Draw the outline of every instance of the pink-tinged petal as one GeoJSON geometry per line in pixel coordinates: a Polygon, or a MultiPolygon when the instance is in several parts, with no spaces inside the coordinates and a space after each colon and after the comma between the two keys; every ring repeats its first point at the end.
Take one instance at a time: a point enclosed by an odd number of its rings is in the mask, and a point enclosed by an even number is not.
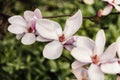
{"type": "Polygon", "coordinates": [[[82,66],[86,65],[86,63],[82,63],[78,61],[74,61],[72,64],[72,71],[74,75],[75,75],[78,80],[84,80],[82,79],[88,80],[88,76],[87,69],[83,68],[82,66]]]}
{"type": "Polygon", "coordinates": [[[73,16],[68,19],[67,19],[64,31],[65,37],[68,38],[70,37],[78,31],[82,23],[82,14],[80,10],[78,10],[73,16]]]}
{"type": "Polygon", "coordinates": [[[40,19],[36,24],[36,29],[39,34],[43,37],[49,39],[53,39],[58,40],[59,35],[63,34],[62,33],[62,31],[61,27],[57,22],[46,19],[40,19]]]}
{"type": "Polygon", "coordinates": [[[95,42],[91,39],[87,37],[81,36],[74,36],[76,37],[76,41],[74,42],[74,46],[79,47],[89,48],[89,49],[93,50],[95,46],[95,42]]]}
{"type": "Polygon", "coordinates": [[[71,37],[71,38],[65,41],[64,46],[68,51],[71,51],[75,46],[72,44],[75,42],[74,37],[71,37]]]}
{"type": "Polygon", "coordinates": [[[52,40],[44,38],[40,36],[39,35],[36,39],[37,41],[44,42],[52,41],[52,40]]]}
{"type": "Polygon", "coordinates": [[[66,50],[70,51],[75,47],[72,45],[64,45],[65,49],[68,49],[66,50]]]}
{"type": "Polygon", "coordinates": [[[63,47],[61,43],[57,41],[53,41],[53,42],[48,43],[45,47],[43,51],[43,56],[49,59],[56,59],[60,57],[62,53],[63,47]]]}
{"type": "Polygon", "coordinates": [[[115,9],[120,12],[120,6],[116,5],[114,5],[115,9]]]}
{"type": "Polygon", "coordinates": [[[72,64],[72,69],[76,69],[85,65],[87,64],[85,63],[83,63],[78,61],[74,61],[72,64]]]}
{"type": "Polygon", "coordinates": [[[117,40],[117,53],[120,59],[120,36],[117,40]]]}
{"type": "Polygon", "coordinates": [[[113,62],[101,64],[101,70],[105,73],[111,74],[115,74],[120,73],[120,66],[118,62],[116,61],[117,62],[113,62]]]}
{"type": "Polygon", "coordinates": [[[15,34],[21,34],[27,31],[28,30],[24,27],[19,25],[13,24],[15,25],[11,25],[8,27],[8,31],[15,34]]]}
{"type": "Polygon", "coordinates": [[[92,51],[86,48],[78,47],[80,48],[75,48],[71,51],[71,55],[77,60],[81,62],[87,63],[91,63],[93,61],[91,59],[92,51]]]}
{"type": "Polygon", "coordinates": [[[9,23],[19,25],[26,27],[27,25],[27,24],[23,17],[18,15],[14,16],[13,16],[8,19],[9,23]]]}
{"type": "Polygon", "coordinates": [[[42,17],[42,16],[41,12],[38,8],[34,10],[34,12],[35,16],[39,19],[43,18],[42,17]]]}
{"type": "Polygon", "coordinates": [[[120,76],[117,76],[117,80],[120,80],[120,76]]]}
{"type": "Polygon", "coordinates": [[[76,69],[72,69],[72,73],[74,74],[77,79],[78,80],[89,80],[88,77],[88,73],[86,69],[81,67],[80,67],[76,69]]]}
{"type": "Polygon", "coordinates": [[[111,13],[111,12],[113,8],[113,6],[108,4],[103,10],[102,13],[103,16],[105,16],[111,13]]]}
{"type": "Polygon", "coordinates": [[[31,21],[31,19],[33,19],[35,15],[34,16],[34,12],[30,11],[25,11],[24,13],[24,17],[27,22],[31,21]]]}
{"type": "Polygon", "coordinates": [[[91,5],[94,3],[94,0],[83,0],[84,2],[85,3],[91,5]]]}
{"type": "Polygon", "coordinates": [[[120,4],[120,0],[115,0],[114,3],[119,5],[120,4]]]}
{"type": "Polygon", "coordinates": [[[117,48],[117,44],[116,43],[112,43],[103,54],[100,58],[100,61],[104,62],[108,61],[112,59],[114,59],[114,58],[116,54],[117,48]]]}
{"type": "Polygon", "coordinates": [[[36,23],[36,21],[37,20],[33,19],[32,20],[28,22],[28,27],[30,27],[35,31],[36,31],[35,27],[36,23]]]}
{"type": "Polygon", "coordinates": [[[33,44],[36,40],[35,34],[31,33],[26,33],[21,40],[21,41],[24,45],[28,45],[33,44]]]}
{"type": "Polygon", "coordinates": [[[95,65],[96,64],[91,64],[91,65],[88,70],[88,73],[90,80],[104,80],[104,73],[100,70],[99,66],[95,65]]]}
{"type": "Polygon", "coordinates": [[[102,30],[101,30],[97,33],[95,41],[95,46],[94,53],[98,55],[99,57],[102,53],[103,54],[105,44],[106,40],[104,31],[102,30]]]}
{"type": "Polygon", "coordinates": [[[65,41],[63,43],[67,45],[71,45],[76,41],[74,37],[75,36],[73,36],[69,38],[65,41]]]}
{"type": "Polygon", "coordinates": [[[16,39],[19,40],[24,36],[24,32],[23,34],[18,34],[16,35],[16,39]]]}

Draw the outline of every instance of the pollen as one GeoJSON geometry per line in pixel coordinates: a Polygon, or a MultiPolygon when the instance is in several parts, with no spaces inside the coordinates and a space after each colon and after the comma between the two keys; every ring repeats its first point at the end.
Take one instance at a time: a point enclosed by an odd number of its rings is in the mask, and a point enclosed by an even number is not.
{"type": "Polygon", "coordinates": [[[63,33],[59,38],[59,41],[62,42],[65,40],[65,37],[63,33]]]}

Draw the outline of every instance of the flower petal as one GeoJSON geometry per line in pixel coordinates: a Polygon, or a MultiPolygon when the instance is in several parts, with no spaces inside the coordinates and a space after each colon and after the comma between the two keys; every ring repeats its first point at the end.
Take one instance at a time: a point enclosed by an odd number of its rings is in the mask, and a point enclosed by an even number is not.
{"type": "Polygon", "coordinates": [[[77,79],[78,80],[89,80],[88,77],[88,73],[86,69],[81,67],[80,67],[76,69],[72,69],[73,74],[74,74],[77,79]]]}
{"type": "Polygon", "coordinates": [[[75,42],[74,37],[71,37],[71,38],[65,41],[64,46],[68,51],[71,51],[74,47],[73,43],[75,42]]]}
{"type": "Polygon", "coordinates": [[[114,5],[115,9],[120,12],[120,6],[116,5],[114,5]]]}
{"type": "Polygon", "coordinates": [[[101,61],[105,62],[111,60],[112,58],[113,60],[116,54],[117,48],[117,44],[116,43],[112,43],[104,53],[101,57],[100,60],[101,61]]]}
{"type": "Polygon", "coordinates": [[[120,75],[119,77],[118,75],[116,80],[120,80],[120,75]]]}
{"type": "Polygon", "coordinates": [[[78,80],[88,79],[88,76],[87,69],[83,68],[82,66],[86,65],[86,63],[82,63],[78,61],[74,61],[72,64],[72,71],[74,75],[75,75],[78,80]]]}
{"type": "Polygon", "coordinates": [[[91,64],[91,65],[88,70],[88,73],[90,80],[104,80],[104,73],[100,70],[99,66],[95,65],[96,64],[91,64]]]}
{"type": "Polygon", "coordinates": [[[95,42],[91,39],[87,37],[81,36],[74,36],[75,39],[76,37],[76,41],[74,42],[74,46],[81,47],[88,48],[92,50],[93,50],[95,46],[95,42]]]}
{"type": "Polygon", "coordinates": [[[120,66],[118,62],[116,60],[116,62],[104,63],[106,64],[101,64],[101,70],[105,73],[111,74],[115,74],[120,73],[120,66]]]}
{"type": "Polygon", "coordinates": [[[23,44],[28,45],[33,44],[36,40],[36,38],[34,34],[32,33],[26,33],[23,37],[21,41],[23,44]]]}
{"type": "Polygon", "coordinates": [[[103,10],[102,13],[103,16],[105,16],[111,13],[111,12],[113,8],[113,6],[108,4],[103,10]]]}
{"type": "Polygon", "coordinates": [[[78,10],[73,16],[68,19],[67,19],[64,31],[65,37],[68,38],[70,37],[77,32],[80,27],[82,23],[82,14],[80,10],[78,10]]]}
{"type": "Polygon", "coordinates": [[[92,51],[86,48],[78,47],[80,48],[75,48],[71,51],[71,55],[77,60],[81,62],[87,63],[91,63],[93,61],[91,59],[92,51]]]}
{"type": "Polygon", "coordinates": [[[58,40],[59,35],[63,34],[62,33],[62,30],[59,24],[56,22],[46,19],[40,19],[36,24],[36,29],[39,34],[43,37],[49,39],[53,39],[58,40]]]}
{"type": "Polygon", "coordinates": [[[94,0],[83,0],[84,2],[85,3],[91,5],[94,3],[94,0]]]}
{"type": "Polygon", "coordinates": [[[72,64],[72,69],[76,69],[85,65],[87,64],[85,63],[83,63],[78,61],[74,61],[72,64]]]}
{"type": "Polygon", "coordinates": [[[33,19],[35,15],[34,12],[30,11],[25,11],[24,13],[24,17],[27,22],[31,21],[31,19],[33,19]]]}
{"type": "Polygon", "coordinates": [[[120,0],[115,0],[114,3],[119,5],[120,4],[120,0]]]}
{"type": "Polygon", "coordinates": [[[64,45],[65,49],[68,49],[66,50],[70,51],[75,47],[72,45],[64,45]]]}
{"type": "Polygon", "coordinates": [[[37,7],[34,11],[35,16],[39,19],[43,18],[42,17],[41,11],[40,11],[37,7]]]}
{"type": "Polygon", "coordinates": [[[8,19],[9,23],[19,25],[26,27],[27,25],[27,24],[23,17],[21,16],[15,15],[17,16],[13,16],[8,19]]]}
{"type": "Polygon", "coordinates": [[[103,52],[106,40],[105,35],[103,30],[101,30],[97,33],[95,41],[95,46],[94,53],[98,55],[99,57],[102,53],[103,55],[103,52]]]}
{"type": "Polygon", "coordinates": [[[15,25],[11,25],[8,27],[8,31],[15,34],[21,34],[27,31],[26,28],[20,25],[17,25],[13,24],[15,25]]]}
{"type": "Polygon", "coordinates": [[[117,53],[120,59],[120,36],[117,40],[117,53]]]}
{"type": "Polygon", "coordinates": [[[36,39],[37,41],[44,42],[52,41],[52,40],[44,38],[40,36],[39,35],[36,39]]]}
{"type": "Polygon", "coordinates": [[[61,43],[57,41],[53,41],[53,42],[48,43],[45,47],[43,51],[43,56],[49,59],[56,59],[60,57],[62,53],[63,47],[61,43]]]}

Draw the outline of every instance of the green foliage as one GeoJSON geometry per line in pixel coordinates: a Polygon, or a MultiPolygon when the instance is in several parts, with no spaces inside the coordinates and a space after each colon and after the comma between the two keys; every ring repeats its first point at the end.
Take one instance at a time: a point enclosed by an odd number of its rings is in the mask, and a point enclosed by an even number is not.
{"type": "MultiPolygon", "coordinates": [[[[21,44],[21,42],[15,39],[15,35],[12,34],[8,32],[6,32],[6,35],[5,35],[3,40],[0,40],[0,80],[71,80],[75,79],[74,75],[71,72],[71,64],[74,60],[68,51],[64,50],[62,55],[59,59],[55,60],[49,60],[44,58],[42,54],[42,51],[44,47],[45,43],[36,42],[35,44],[27,46],[21,44]]],[[[79,0],[32,0],[0,0],[1,7],[0,8],[1,12],[10,15],[18,15],[16,14],[23,15],[24,10],[34,10],[35,8],[39,8],[44,16],[50,16],[66,14],[73,14],[79,9],[81,9],[83,16],[92,16],[96,15],[97,11],[105,6],[105,4],[100,0],[95,0],[95,4],[91,5],[82,4],[79,0]]],[[[118,15],[109,15],[111,16],[104,17],[100,19],[96,22],[97,21],[92,21],[88,19],[84,19],[81,28],[76,34],[76,35],[80,35],[87,36],[93,39],[95,36],[98,30],[103,29],[105,30],[106,35],[107,39],[107,43],[106,44],[108,45],[115,41],[119,35],[120,31],[120,16],[118,15]]],[[[60,23],[64,29],[65,21],[68,17],[60,17],[62,18],[57,18],[51,19],[60,23]]],[[[113,75],[106,75],[106,80],[115,80],[115,76],[114,78],[113,75]]]]}

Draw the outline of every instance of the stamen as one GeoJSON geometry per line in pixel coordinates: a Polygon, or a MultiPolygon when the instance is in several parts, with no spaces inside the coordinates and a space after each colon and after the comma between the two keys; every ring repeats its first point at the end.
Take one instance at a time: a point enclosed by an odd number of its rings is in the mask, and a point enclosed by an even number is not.
{"type": "Polygon", "coordinates": [[[113,4],[115,0],[112,0],[112,2],[113,4]]]}
{"type": "Polygon", "coordinates": [[[88,80],[86,78],[82,78],[82,80],[88,80]]]}
{"type": "Polygon", "coordinates": [[[28,30],[29,33],[32,33],[33,31],[34,30],[30,27],[28,30]]]}
{"type": "Polygon", "coordinates": [[[59,38],[59,41],[62,42],[65,40],[65,37],[63,33],[59,38]]]}
{"type": "Polygon", "coordinates": [[[99,62],[99,57],[96,55],[95,55],[91,57],[93,63],[96,64],[99,62]]]}

